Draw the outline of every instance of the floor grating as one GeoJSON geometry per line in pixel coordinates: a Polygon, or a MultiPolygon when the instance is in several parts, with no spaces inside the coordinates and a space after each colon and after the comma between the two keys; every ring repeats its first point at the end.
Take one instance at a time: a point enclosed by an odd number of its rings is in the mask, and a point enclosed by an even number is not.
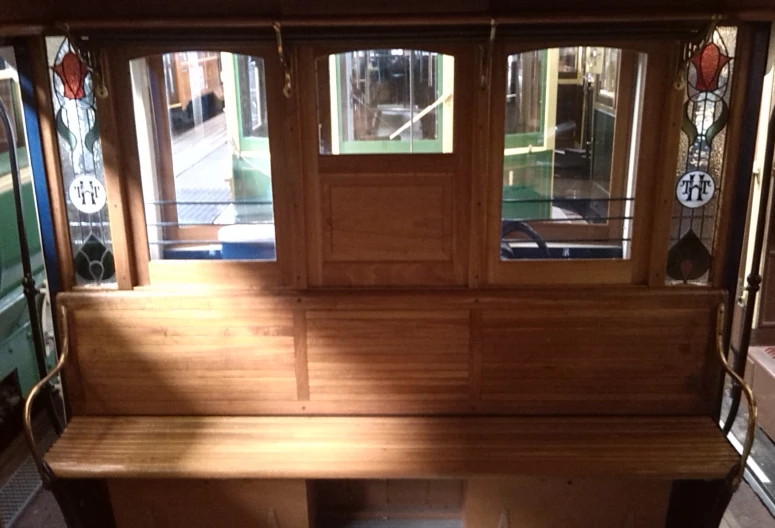
{"type": "Polygon", "coordinates": [[[41,485],[41,481],[34,462],[31,458],[27,458],[0,490],[0,518],[2,518],[2,522],[0,526],[10,527],[16,520],[35,495],[41,485]]]}

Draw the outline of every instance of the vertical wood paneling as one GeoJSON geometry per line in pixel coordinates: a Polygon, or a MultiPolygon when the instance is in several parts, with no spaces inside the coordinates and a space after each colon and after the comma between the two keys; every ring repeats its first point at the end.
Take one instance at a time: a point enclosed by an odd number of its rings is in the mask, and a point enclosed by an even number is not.
{"type": "Polygon", "coordinates": [[[293,313],[294,325],[295,366],[297,393],[298,399],[302,401],[309,400],[310,395],[308,369],[307,344],[306,317],[304,311],[295,309],[293,313]]]}
{"type": "MultiPolygon", "coordinates": [[[[112,91],[115,86],[128,87],[129,65],[110,58],[106,60],[110,66],[105,74],[106,81],[110,95],[106,99],[96,98],[97,116],[98,116],[104,177],[108,203],[116,281],[119,289],[126,290],[133,288],[136,284],[136,275],[134,271],[134,245],[130,243],[131,237],[128,203],[122,175],[122,144],[117,115],[125,116],[117,113],[117,92],[112,91]]],[[[127,121],[121,120],[122,126],[131,126],[134,120],[127,121]]],[[[104,52],[110,56],[111,52],[104,52]]]]}

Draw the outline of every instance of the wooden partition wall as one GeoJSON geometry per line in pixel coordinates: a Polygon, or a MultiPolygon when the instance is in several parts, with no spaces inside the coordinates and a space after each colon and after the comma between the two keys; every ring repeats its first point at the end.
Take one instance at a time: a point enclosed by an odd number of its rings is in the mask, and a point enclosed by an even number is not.
{"type": "Polygon", "coordinates": [[[716,308],[722,298],[718,293],[630,289],[602,292],[592,289],[562,293],[545,289],[506,295],[493,292],[383,293],[333,292],[291,295],[177,295],[142,292],[105,294],[70,294],[59,297],[70,313],[72,358],[67,371],[68,393],[75,414],[167,414],[171,415],[500,413],[505,414],[711,414],[720,370],[714,347],[716,308]]]}

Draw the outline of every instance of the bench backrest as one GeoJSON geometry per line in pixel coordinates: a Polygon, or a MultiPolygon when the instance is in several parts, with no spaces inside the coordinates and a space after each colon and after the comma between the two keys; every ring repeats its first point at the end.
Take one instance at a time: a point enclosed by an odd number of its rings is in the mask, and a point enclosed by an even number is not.
{"type": "Polygon", "coordinates": [[[298,294],[170,294],[138,291],[103,294],[73,293],[58,296],[67,308],[72,356],[65,372],[68,394],[74,414],[198,415],[323,414],[710,414],[719,387],[720,371],[714,348],[716,307],[722,298],[718,292],[629,288],[609,291],[456,292],[322,292],[298,294]]]}

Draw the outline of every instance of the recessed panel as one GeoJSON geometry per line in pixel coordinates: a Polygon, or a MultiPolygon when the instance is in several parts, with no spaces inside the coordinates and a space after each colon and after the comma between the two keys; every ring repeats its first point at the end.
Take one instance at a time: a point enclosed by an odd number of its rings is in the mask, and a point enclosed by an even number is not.
{"type": "Polygon", "coordinates": [[[307,350],[309,365],[310,400],[393,401],[438,403],[452,401],[467,401],[469,394],[469,318],[467,312],[342,312],[312,311],[307,314],[307,350]]]}
{"type": "Polygon", "coordinates": [[[450,256],[451,230],[451,221],[447,195],[449,188],[442,184],[412,185],[363,185],[331,184],[327,190],[327,202],[324,206],[324,229],[327,233],[327,243],[324,248],[324,260],[330,261],[375,262],[394,261],[411,262],[448,260],[450,256]]]}

